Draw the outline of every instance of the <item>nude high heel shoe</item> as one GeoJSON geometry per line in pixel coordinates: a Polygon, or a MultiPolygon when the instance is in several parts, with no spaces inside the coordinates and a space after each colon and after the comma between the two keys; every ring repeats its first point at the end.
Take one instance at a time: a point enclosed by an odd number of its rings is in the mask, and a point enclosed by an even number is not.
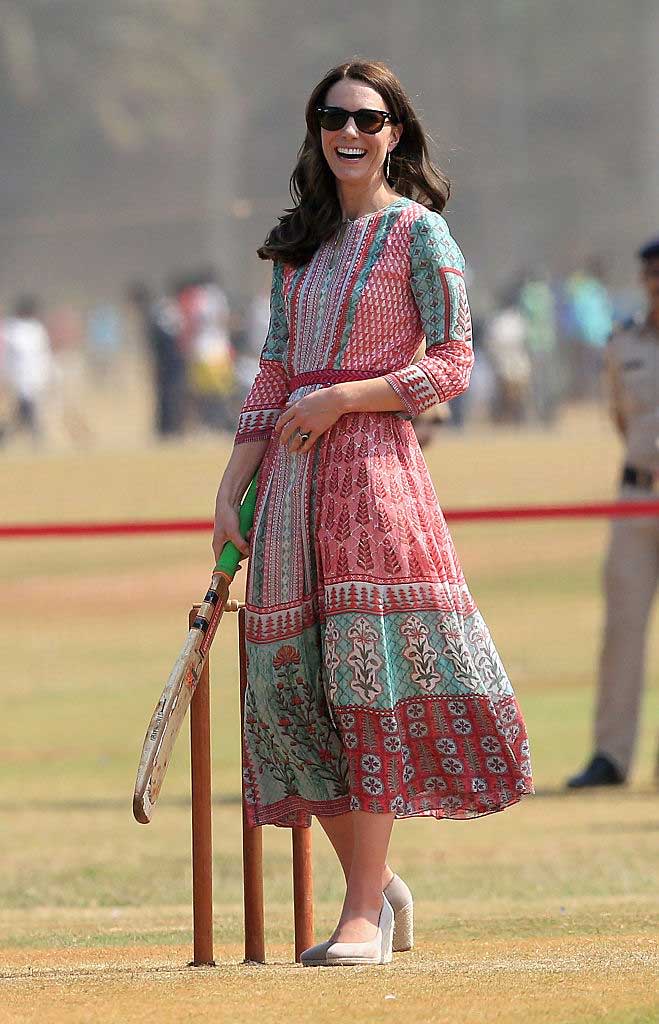
{"type": "Polygon", "coordinates": [[[385,964],[390,963],[392,959],[392,948],[394,917],[393,908],[383,893],[383,902],[378,922],[378,929],[375,939],[365,942],[357,942],[349,943],[333,942],[326,951],[324,965],[329,966],[351,966],[385,964]]]}
{"type": "MultiPolygon", "coordinates": [[[[392,952],[410,951],[413,947],[413,898],[410,889],[398,875],[394,874],[383,892],[392,908],[394,915],[394,920],[392,942],[392,952]]],[[[302,952],[301,961],[304,966],[321,966],[326,964],[326,957],[327,951],[332,944],[331,938],[302,952]]]]}
{"type": "Polygon", "coordinates": [[[413,898],[410,889],[398,875],[394,874],[392,879],[386,887],[384,893],[394,912],[393,952],[410,951],[413,947],[413,898]]]}
{"type": "Polygon", "coordinates": [[[307,949],[302,952],[300,956],[300,960],[303,966],[321,966],[326,964],[326,954],[328,949],[332,944],[333,940],[330,939],[307,949]]]}

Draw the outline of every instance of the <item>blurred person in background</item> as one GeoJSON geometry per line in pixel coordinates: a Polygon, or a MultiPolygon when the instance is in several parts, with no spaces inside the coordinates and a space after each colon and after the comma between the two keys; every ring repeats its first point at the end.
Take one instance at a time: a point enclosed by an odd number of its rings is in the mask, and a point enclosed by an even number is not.
{"type": "Polygon", "coordinates": [[[155,403],[155,415],[154,426],[157,436],[163,439],[182,435],[184,427],[186,392],[186,361],[180,345],[181,319],[177,303],[171,293],[175,285],[164,296],[156,297],[144,282],[136,281],[127,287],[127,298],[138,314],[152,360],[155,403]]]}
{"type": "Polygon", "coordinates": [[[222,285],[219,271],[209,266],[192,275],[178,291],[178,301],[182,322],[183,347],[188,354],[188,383],[192,417],[195,423],[214,429],[234,430],[232,397],[235,387],[232,349],[229,330],[230,312],[228,300],[222,285]]]}
{"type": "Polygon", "coordinates": [[[83,409],[87,384],[85,372],[85,325],[80,311],[70,304],[60,304],[51,310],[46,318],[46,327],[51,343],[53,358],[53,397],[56,414],[75,445],[82,448],[92,441],[92,432],[83,409]]]}
{"type": "Polygon", "coordinates": [[[41,306],[37,296],[23,295],[16,301],[12,316],[6,319],[3,326],[4,342],[4,373],[13,408],[10,413],[9,431],[14,434],[27,431],[35,444],[43,442],[44,436],[43,413],[45,399],[52,384],[54,367],[50,340],[41,316],[41,306]]]}
{"type": "Polygon", "coordinates": [[[526,420],[529,412],[531,369],[531,364],[527,349],[527,322],[520,312],[517,301],[520,287],[514,286],[501,294],[499,307],[486,322],[483,344],[495,376],[495,388],[492,405],[492,418],[495,423],[505,423],[520,424],[526,420]]]}
{"type": "Polygon", "coordinates": [[[263,272],[260,277],[259,284],[250,301],[246,313],[243,339],[244,343],[236,355],[234,366],[236,385],[242,403],[252,385],[259,368],[259,359],[268,330],[269,323],[270,275],[263,272]]]}
{"type": "MultiPolygon", "coordinates": [[[[659,575],[659,516],[619,518],[613,522],[605,573],[606,614],[599,668],[599,681],[594,733],[594,754],[585,770],[566,781],[569,788],[621,784],[628,778],[637,736],[644,672],[644,659],[647,625],[659,575]]],[[[626,323],[612,333],[604,354],[612,419],[626,447],[619,499],[628,503],[659,499],[659,237],[640,249],[641,279],[647,299],[647,313],[640,319],[626,323]]]]}
{"type": "Polygon", "coordinates": [[[598,395],[605,348],[613,327],[612,306],[608,291],[603,281],[602,264],[598,258],[592,257],[584,267],[574,272],[566,281],[564,287],[570,336],[572,376],[572,394],[579,398],[591,398],[598,395]]]}
{"type": "Polygon", "coordinates": [[[114,383],[116,370],[121,352],[122,336],[122,323],[120,313],[116,306],[110,303],[103,303],[93,307],[88,313],[87,322],[87,337],[89,364],[96,382],[106,385],[114,383]]]}
{"type": "Polygon", "coordinates": [[[531,366],[531,397],[535,415],[542,424],[549,426],[556,420],[561,391],[554,295],[544,273],[535,273],[528,276],[520,290],[519,299],[519,309],[526,323],[526,344],[531,366]]]}
{"type": "MultiPolygon", "coordinates": [[[[486,423],[491,421],[497,390],[496,376],[484,340],[488,315],[484,312],[479,316],[475,316],[472,321],[473,331],[473,343],[475,355],[475,362],[470,384],[468,405],[466,418],[472,422],[486,423]]],[[[450,403],[451,413],[456,400],[450,403]]]]}

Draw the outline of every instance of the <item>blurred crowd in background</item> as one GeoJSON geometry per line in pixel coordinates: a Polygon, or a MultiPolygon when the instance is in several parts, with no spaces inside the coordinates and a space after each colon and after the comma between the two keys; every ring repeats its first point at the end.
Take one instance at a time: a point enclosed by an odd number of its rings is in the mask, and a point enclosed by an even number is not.
{"type": "Polygon", "coordinates": [[[93,414],[94,394],[117,388],[117,416],[121,416],[121,367],[128,363],[144,372],[143,389],[151,410],[154,437],[164,439],[193,434],[201,430],[222,431],[233,435],[243,400],[255,376],[269,321],[269,291],[254,295],[246,309],[231,308],[218,271],[211,267],[202,267],[195,271],[178,274],[158,292],[143,281],[132,281],[116,302],[83,310],[64,303],[46,309],[36,294],[22,294],[0,319],[0,444],[9,445],[14,438],[27,435],[37,447],[48,441],[48,425],[57,422],[75,446],[88,447],[97,440],[93,414]],[[140,348],[144,360],[134,360],[134,347],[140,348]]]}
{"type": "MultiPolygon", "coordinates": [[[[92,411],[94,389],[116,386],[116,368],[130,346],[141,346],[147,368],[144,386],[151,399],[153,433],[160,440],[214,430],[233,436],[242,403],[256,374],[269,319],[269,266],[264,265],[263,287],[246,302],[235,301],[227,294],[220,271],[211,265],[175,275],[158,290],[141,281],[132,281],[118,301],[84,310],[62,302],[46,309],[36,294],[22,294],[0,317],[0,442],[6,446],[22,434],[38,445],[48,442],[45,409],[58,421],[74,445],[85,447],[95,442],[92,411]]],[[[459,429],[472,422],[552,427],[565,404],[596,398],[600,392],[603,351],[614,324],[632,315],[640,297],[627,291],[615,291],[608,285],[601,264],[594,258],[559,281],[540,271],[524,275],[489,303],[488,313],[479,312],[488,305],[478,297],[478,281],[471,282],[476,358],[470,389],[446,408],[430,411],[430,421],[459,429]]],[[[417,425],[424,442],[429,440],[427,423],[417,425]]]]}

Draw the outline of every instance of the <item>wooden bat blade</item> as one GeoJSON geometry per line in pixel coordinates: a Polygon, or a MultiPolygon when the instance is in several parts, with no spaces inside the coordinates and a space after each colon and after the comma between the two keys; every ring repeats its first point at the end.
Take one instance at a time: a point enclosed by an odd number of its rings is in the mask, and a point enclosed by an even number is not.
{"type": "Polygon", "coordinates": [[[133,815],[138,822],[146,824],[150,822],[164,779],[174,745],[203,669],[216,630],[223,613],[229,590],[229,582],[224,573],[213,573],[209,588],[193,625],[178,656],[151,718],[144,741],[137,774],[133,800],[133,815]]]}
{"type": "MultiPolygon", "coordinates": [[[[133,799],[133,815],[139,823],[149,823],[163,782],[173,747],[202,672],[216,630],[222,616],[229,592],[229,586],[237,570],[240,558],[240,550],[230,541],[226,541],[211,578],[211,583],[153,714],[145,737],[138,769],[133,799]]],[[[258,473],[255,473],[241,503],[239,511],[239,529],[244,540],[253,522],[256,502],[258,473]]]]}

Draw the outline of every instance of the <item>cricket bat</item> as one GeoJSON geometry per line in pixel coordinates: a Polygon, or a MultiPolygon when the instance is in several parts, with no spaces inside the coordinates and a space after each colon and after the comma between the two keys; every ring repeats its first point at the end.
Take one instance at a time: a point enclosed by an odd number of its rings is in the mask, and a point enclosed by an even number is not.
{"type": "MultiPolygon", "coordinates": [[[[150,822],[163,782],[174,745],[197,685],[229,594],[229,587],[237,570],[241,554],[232,542],[226,542],[213,572],[209,587],[156,706],[147,730],[138,768],[133,799],[133,815],[138,822],[146,824],[150,822]]],[[[241,536],[245,537],[253,522],[258,476],[254,475],[239,509],[239,527],[241,536]]]]}

